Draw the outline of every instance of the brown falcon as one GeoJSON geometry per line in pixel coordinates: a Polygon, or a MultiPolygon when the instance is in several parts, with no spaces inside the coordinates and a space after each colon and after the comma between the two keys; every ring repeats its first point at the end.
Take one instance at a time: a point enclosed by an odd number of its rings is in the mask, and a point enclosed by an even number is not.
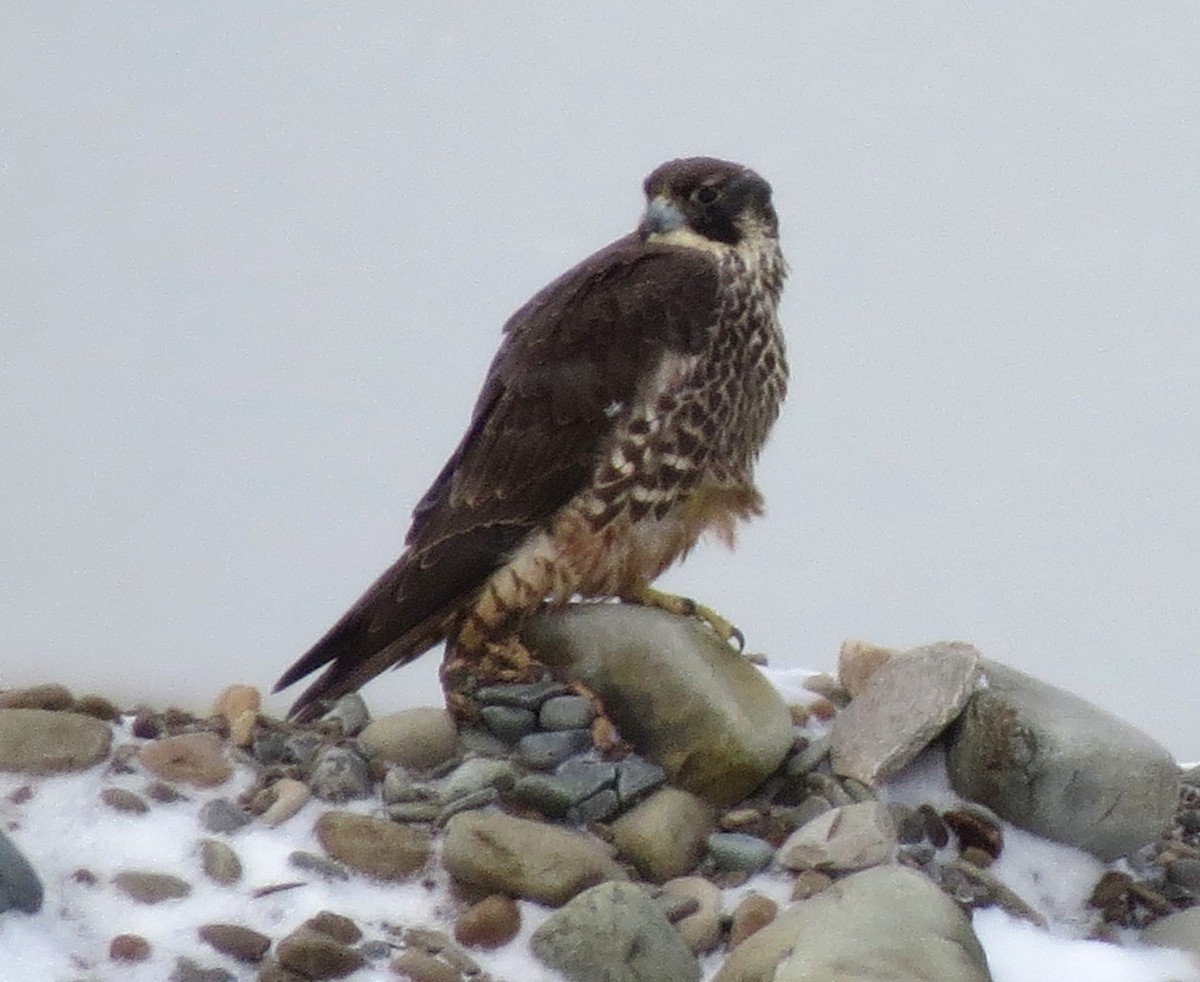
{"type": "Polygon", "coordinates": [[[563,605],[572,598],[617,598],[701,615],[727,639],[738,632],[710,611],[651,589],[649,584],[709,530],[732,545],[735,522],[761,513],[762,499],[752,480],[753,466],[786,393],[787,365],[776,311],[786,271],[769,184],[754,171],[734,163],[703,157],[665,162],[644,181],[647,207],[638,229],[596,253],[544,288],[510,318],[462,441],[415,509],[403,554],[314,647],[281,677],[277,691],[323,667],[324,671],[295,703],[292,716],[313,717],[317,702],[350,692],[389,667],[406,663],[446,638],[460,657],[480,656],[514,638],[523,620],[546,604],[563,605]]]}

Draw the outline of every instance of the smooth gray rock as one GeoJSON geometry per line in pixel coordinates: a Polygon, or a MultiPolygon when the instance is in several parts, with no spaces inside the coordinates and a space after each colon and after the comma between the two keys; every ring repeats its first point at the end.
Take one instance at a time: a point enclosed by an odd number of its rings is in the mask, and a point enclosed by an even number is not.
{"type": "Polygon", "coordinates": [[[234,832],[250,823],[254,817],[233,800],[221,797],[205,802],[199,809],[198,816],[200,823],[207,831],[226,834],[234,832]]]}
{"type": "Polygon", "coordinates": [[[14,908],[27,913],[35,913],[41,909],[43,901],[43,888],[40,879],[32,866],[4,832],[0,830],[0,912],[14,908]]]}
{"type": "Polygon", "coordinates": [[[697,982],[701,974],[699,963],[660,908],[640,886],[627,883],[606,883],[583,892],[545,921],[532,935],[529,945],[537,958],[573,982],[697,982]]]}
{"type": "Polygon", "coordinates": [[[627,807],[666,782],[666,773],[661,767],[639,756],[634,755],[617,763],[617,779],[616,790],[622,806],[627,807]]]}
{"type": "Polygon", "coordinates": [[[890,814],[886,804],[871,801],[849,804],[824,812],[794,831],[778,850],[778,858],[783,865],[795,870],[812,869],[833,872],[859,870],[889,862],[894,857],[897,844],[890,814]]]}
{"type": "Polygon", "coordinates": [[[980,679],[980,655],[974,647],[960,642],[943,642],[895,654],[870,675],[860,693],[835,717],[830,736],[830,760],[833,771],[870,785],[904,767],[960,714],[980,679]]]}
{"type": "Polygon", "coordinates": [[[552,730],[577,729],[586,728],[590,725],[596,714],[590,700],[578,695],[564,695],[549,698],[541,707],[538,714],[538,723],[543,729],[552,730]]]}
{"type": "Polygon", "coordinates": [[[489,732],[507,743],[513,743],[523,737],[536,731],[539,719],[534,711],[523,708],[501,705],[488,705],[481,708],[480,715],[489,732]]]}
{"type": "Polygon", "coordinates": [[[573,756],[592,747],[592,740],[588,730],[563,730],[533,733],[521,738],[517,743],[516,756],[518,761],[528,767],[539,770],[550,770],[573,756]]]}
{"type": "Polygon", "coordinates": [[[1109,862],[1155,839],[1172,821],[1177,804],[1180,770],[1168,752],[1142,731],[1073,695],[996,662],[983,661],[986,686],[975,692],[950,737],[947,762],[952,787],[962,796],[990,807],[997,815],[1050,840],[1084,849],[1109,862]]]}
{"type": "Polygon", "coordinates": [[[833,980],[887,980],[893,982],[991,982],[986,957],[965,914],[926,877],[905,867],[890,865],[867,870],[842,878],[814,897],[787,907],[776,919],[732,951],[712,982],[829,982],[833,980]]]}
{"type": "Polygon", "coordinates": [[[732,832],[720,832],[709,836],[707,842],[709,855],[717,868],[726,871],[759,872],[771,864],[776,850],[765,840],[748,834],[732,832]]]}
{"type": "Polygon", "coordinates": [[[74,713],[31,708],[0,709],[0,770],[31,773],[48,773],[83,770],[106,758],[111,748],[112,730],[108,724],[92,717],[74,713]]]}
{"type": "Polygon", "coordinates": [[[792,722],[787,705],[758,671],[698,620],[645,607],[622,605],[576,605],[532,619],[522,636],[539,660],[596,691],[622,736],[644,755],[661,764],[675,784],[721,806],[739,802],[774,771],[792,746],[792,722]]]}
{"type": "Polygon", "coordinates": [[[446,827],[442,853],[443,866],[460,882],[487,891],[535,900],[553,906],[560,906],[582,891],[604,881],[627,879],[627,875],[612,858],[607,847],[593,836],[499,813],[465,812],[452,817],[446,827]]]}

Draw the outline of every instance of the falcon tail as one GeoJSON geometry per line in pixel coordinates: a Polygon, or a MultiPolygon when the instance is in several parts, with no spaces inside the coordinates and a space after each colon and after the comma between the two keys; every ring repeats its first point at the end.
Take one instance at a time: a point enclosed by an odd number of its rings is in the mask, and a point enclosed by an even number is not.
{"type": "Polygon", "coordinates": [[[288,717],[303,723],[321,716],[325,704],[355,690],[385,670],[408,663],[443,640],[464,616],[479,588],[530,530],[520,525],[486,525],[440,540],[425,548],[407,550],[306,654],[283,674],[273,689],[279,691],[324,667],[325,671],[303,692],[290,709],[288,717]]]}

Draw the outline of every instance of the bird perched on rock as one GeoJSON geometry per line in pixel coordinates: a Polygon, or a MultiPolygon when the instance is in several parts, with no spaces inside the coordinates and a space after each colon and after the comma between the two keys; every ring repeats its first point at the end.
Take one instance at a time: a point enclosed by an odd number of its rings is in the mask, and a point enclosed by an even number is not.
{"type": "Polygon", "coordinates": [[[523,621],[546,603],[560,606],[574,597],[620,599],[700,616],[727,640],[741,634],[710,610],[652,589],[650,583],[710,530],[731,545],[736,522],[761,513],[762,499],[753,482],[753,467],[784,398],[788,374],[777,308],[786,272],[769,183],[745,166],[709,157],[667,161],[645,179],[646,211],[637,229],[594,254],[544,288],[510,318],[461,442],[414,511],[403,554],[279,681],[277,691],[324,667],[290,712],[301,719],[317,715],[318,703],[354,690],[387,668],[407,663],[445,638],[457,658],[513,660],[523,650],[515,639],[523,621]]]}

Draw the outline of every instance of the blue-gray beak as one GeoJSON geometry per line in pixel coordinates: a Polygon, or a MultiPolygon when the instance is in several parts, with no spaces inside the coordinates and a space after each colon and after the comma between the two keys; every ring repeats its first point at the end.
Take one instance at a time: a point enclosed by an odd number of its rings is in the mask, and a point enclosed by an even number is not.
{"type": "Polygon", "coordinates": [[[642,219],[639,230],[643,235],[668,232],[681,227],[686,223],[686,216],[671,200],[660,194],[650,201],[642,219]]]}

